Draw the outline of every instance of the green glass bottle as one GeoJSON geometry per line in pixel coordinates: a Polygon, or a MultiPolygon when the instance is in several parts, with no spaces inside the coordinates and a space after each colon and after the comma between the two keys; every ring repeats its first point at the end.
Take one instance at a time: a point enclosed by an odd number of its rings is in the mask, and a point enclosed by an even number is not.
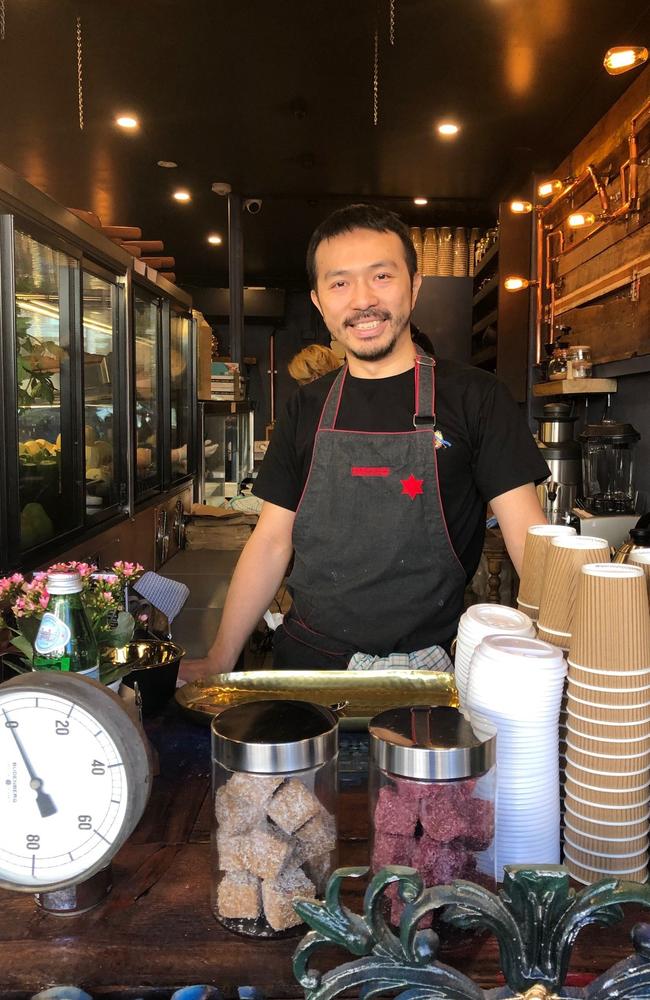
{"type": "Polygon", "coordinates": [[[93,631],[81,600],[82,583],[81,574],[75,572],[55,572],[48,575],[47,587],[49,595],[49,601],[34,643],[33,669],[38,670],[56,670],[77,673],[99,681],[99,651],[93,631]]]}

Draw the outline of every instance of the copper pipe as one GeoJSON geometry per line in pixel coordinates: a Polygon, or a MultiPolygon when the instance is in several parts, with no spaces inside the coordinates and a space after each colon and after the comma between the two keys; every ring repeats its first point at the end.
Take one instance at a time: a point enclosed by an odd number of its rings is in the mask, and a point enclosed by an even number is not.
{"type": "Polygon", "coordinates": [[[542,361],[542,337],[543,303],[544,255],[544,226],[541,207],[537,205],[535,222],[536,230],[536,278],[537,282],[536,291],[535,343],[535,349],[536,365],[542,361]]]}
{"type": "Polygon", "coordinates": [[[622,204],[612,213],[610,209],[610,200],[605,187],[596,174],[595,169],[591,164],[576,178],[548,205],[541,209],[538,218],[538,248],[544,226],[544,217],[550,210],[554,209],[586,179],[590,177],[604,211],[597,224],[585,236],[565,247],[562,229],[553,229],[547,234],[545,249],[546,253],[545,260],[538,262],[537,273],[540,284],[538,288],[538,311],[536,336],[538,356],[541,354],[541,330],[543,306],[542,278],[546,269],[546,279],[543,286],[550,292],[548,316],[549,333],[552,334],[555,316],[555,282],[549,282],[552,269],[551,240],[556,233],[561,234],[560,246],[555,260],[576,249],[599,233],[609,224],[619,220],[638,208],[638,134],[646,120],[650,120],[650,102],[649,100],[631,120],[628,138],[629,158],[621,165],[619,173],[622,204]]]}

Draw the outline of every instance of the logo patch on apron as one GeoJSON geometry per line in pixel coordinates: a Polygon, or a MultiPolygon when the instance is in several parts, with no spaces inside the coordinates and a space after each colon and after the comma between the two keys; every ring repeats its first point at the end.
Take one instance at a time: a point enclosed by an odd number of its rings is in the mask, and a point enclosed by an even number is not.
{"type": "Polygon", "coordinates": [[[424,479],[418,479],[412,474],[406,479],[400,480],[402,487],[402,494],[408,495],[413,501],[417,495],[421,495],[424,493],[423,488],[424,479]]]}

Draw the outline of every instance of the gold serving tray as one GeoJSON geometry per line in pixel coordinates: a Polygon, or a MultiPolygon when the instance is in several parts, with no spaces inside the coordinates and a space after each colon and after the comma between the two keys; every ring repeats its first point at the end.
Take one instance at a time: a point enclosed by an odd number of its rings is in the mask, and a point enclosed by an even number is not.
{"type": "Polygon", "coordinates": [[[420,670],[354,671],[267,670],[223,674],[190,683],[177,690],[175,697],[181,709],[195,721],[207,723],[227,707],[257,700],[304,700],[337,708],[342,727],[352,729],[363,727],[372,716],[392,707],[422,705],[458,706],[458,695],[453,675],[438,671],[420,670]]]}

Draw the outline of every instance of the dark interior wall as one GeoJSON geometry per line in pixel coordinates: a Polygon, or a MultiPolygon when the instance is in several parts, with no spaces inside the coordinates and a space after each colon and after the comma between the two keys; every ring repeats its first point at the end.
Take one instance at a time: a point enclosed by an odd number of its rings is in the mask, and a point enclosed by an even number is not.
{"type": "MultiPolygon", "coordinates": [[[[330,337],[307,292],[286,292],[284,317],[276,322],[248,321],[244,325],[243,357],[256,357],[256,364],[247,368],[249,380],[249,397],[255,408],[255,439],[264,439],[266,426],[270,423],[270,355],[269,348],[271,335],[275,332],[275,366],[276,372],[275,395],[275,411],[278,416],[296,385],[288,374],[287,367],[293,356],[311,343],[322,343],[329,346],[330,337]]],[[[221,322],[211,323],[217,335],[220,355],[227,356],[229,352],[229,338],[228,325],[221,322]]]]}

